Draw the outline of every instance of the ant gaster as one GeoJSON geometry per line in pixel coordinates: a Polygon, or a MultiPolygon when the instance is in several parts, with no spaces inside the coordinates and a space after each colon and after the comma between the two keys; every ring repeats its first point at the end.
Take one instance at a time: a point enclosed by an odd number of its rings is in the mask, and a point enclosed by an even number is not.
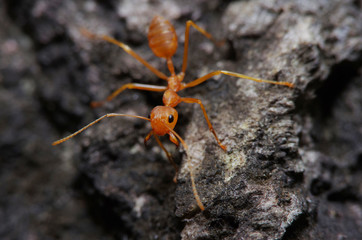
{"type": "Polygon", "coordinates": [[[158,92],[164,92],[163,97],[163,102],[164,106],[157,106],[152,110],[149,118],[126,114],[110,113],[101,117],[69,136],[54,142],[53,145],[59,144],[73,137],[103,119],[109,117],[124,116],[138,118],[150,121],[152,129],[149,134],[145,137],[145,143],[149,140],[151,136],[154,136],[157,142],[166,154],[176,173],[174,180],[176,183],[176,177],[178,172],[178,168],[169,153],[160,141],[159,137],[168,134],[171,142],[178,146],[180,141],[184,148],[187,154],[187,162],[194,196],[198,205],[201,210],[205,209],[203,204],[196,189],[193,170],[187,146],[183,139],[173,130],[177,122],[178,114],[175,108],[180,102],[189,103],[196,103],[200,106],[209,128],[220,147],[226,152],[226,146],[221,143],[215,132],[209,119],[204,106],[200,99],[180,97],[177,93],[181,90],[199,85],[200,84],[216,75],[222,74],[254,81],[293,87],[293,84],[288,82],[279,82],[254,78],[233,72],[221,70],[214,71],[188,83],[182,82],[184,78],[187,65],[189,38],[189,31],[191,26],[193,27],[206,37],[218,44],[209,33],[190,20],[186,22],[185,39],[182,68],[180,73],[176,74],[171,57],[175,54],[178,44],[176,32],[172,24],[165,19],[159,16],[155,16],[151,22],[148,33],[148,37],[149,45],[154,54],[158,57],[166,59],[167,66],[171,75],[169,77],[152,66],[145,60],[125,44],[105,35],[96,35],[82,28],[81,33],[85,36],[91,39],[102,39],[106,41],[119,46],[127,53],[139,61],[160,78],[167,81],[167,86],[159,86],[135,83],[129,83],[122,86],[107,97],[104,101],[94,102],[90,103],[92,107],[98,107],[111,100],[123,91],[127,89],[134,89],[158,92]]]}

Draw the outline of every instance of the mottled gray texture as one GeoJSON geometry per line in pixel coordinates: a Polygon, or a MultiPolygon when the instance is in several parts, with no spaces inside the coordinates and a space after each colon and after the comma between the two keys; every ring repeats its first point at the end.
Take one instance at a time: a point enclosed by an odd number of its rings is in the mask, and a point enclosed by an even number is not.
{"type": "Polygon", "coordinates": [[[263,1],[130,1],[8,0],[0,4],[0,100],[3,107],[0,113],[0,167],[0,238],[7,239],[357,239],[362,235],[361,181],[362,159],[362,22],[361,3],[357,1],[320,0],[290,1],[283,0],[263,1]],[[224,153],[210,133],[199,105],[181,104],[177,107],[180,117],[176,130],[188,143],[196,177],[196,185],[206,210],[200,213],[193,196],[183,148],[177,149],[165,138],[161,138],[181,167],[177,185],[173,183],[173,169],[153,139],[146,148],[142,141],[151,129],[148,123],[138,119],[120,118],[106,120],[66,143],[52,148],[50,142],[76,130],[105,113],[114,112],[147,116],[154,106],[161,104],[162,94],[128,90],[100,109],[90,109],[89,101],[102,99],[124,83],[133,82],[160,85],[166,84],[120,49],[107,43],[87,39],[78,32],[84,26],[93,32],[111,35],[127,44],[162,72],[168,73],[164,61],[156,58],[149,49],[146,36],[148,24],[155,14],[163,15],[173,23],[179,36],[179,48],[173,60],[177,70],[181,68],[185,21],[191,19],[220,39],[226,38],[226,43],[220,48],[192,29],[186,82],[217,69],[229,70],[257,77],[295,83],[295,88],[257,83],[221,75],[197,87],[179,93],[184,96],[202,99],[216,132],[228,149],[224,153]]]}

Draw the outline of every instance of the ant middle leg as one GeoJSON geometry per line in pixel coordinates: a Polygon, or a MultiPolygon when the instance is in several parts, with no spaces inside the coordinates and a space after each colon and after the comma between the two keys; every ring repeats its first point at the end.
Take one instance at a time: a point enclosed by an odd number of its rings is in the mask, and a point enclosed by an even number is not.
{"type": "Polygon", "coordinates": [[[144,84],[133,83],[129,83],[122,86],[115,91],[104,100],[102,101],[92,101],[91,103],[91,107],[93,107],[93,108],[102,106],[103,104],[111,100],[122,92],[127,89],[133,89],[149,91],[162,92],[166,91],[167,87],[165,86],[160,86],[144,84]]]}
{"type": "Polygon", "coordinates": [[[294,84],[289,82],[281,82],[268,80],[250,77],[239,73],[222,70],[218,70],[207,74],[191,82],[182,84],[181,90],[187,88],[193,87],[198,85],[211,78],[214,76],[222,74],[231,76],[244,79],[251,80],[257,82],[262,82],[271,84],[289,86],[287,87],[293,88],[294,86],[294,84]]]}
{"type": "Polygon", "coordinates": [[[222,144],[221,143],[210,121],[206,112],[206,110],[201,100],[193,98],[181,98],[181,101],[187,103],[195,103],[199,104],[202,110],[207,123],[210,131],[211,131],[220,147],[225,151],[226,151],[226,146],[222,144]]]}

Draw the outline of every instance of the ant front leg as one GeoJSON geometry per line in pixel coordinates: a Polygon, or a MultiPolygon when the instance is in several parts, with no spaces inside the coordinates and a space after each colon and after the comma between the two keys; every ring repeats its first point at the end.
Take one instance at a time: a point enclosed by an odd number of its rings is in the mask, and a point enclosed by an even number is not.
{"type": "Polygon", "coordinates": [[[91,102],[91,105],[93,108],[101,106],[106,102],[111,100],[122,92],[127,89],[133,89],[149,91],[162,92],[166,91],[167,87],[165,86],[159,86],[144,84],[133,83],[129,83],[124,85],[115,91],[104,100],[102,101],[95,101],[91,102]]]}
{"type": "MultiPolygon", "coordinates": [[[[157,135],[151,131],[151,132],[146,138],[152,134],[153,134],[157,142],[161,148],[165,153],[169,161],[173,166],[175,170],[175,175],[173,179],[174,182],[177,183],[177,178],[178,172],[179,170],[177,165],[173,160],[172,156],[166,149],[162,143],[157,135]]],[[[145,140],[146,142],[146,139],[145,140]]]]}
{"type": "Polygon", "coordinates": [[[216,134],[206,112],[204,105],[203,105],[201,100],[193,98],[181,98],[181,101],[187,103],[195,103],[199,104],[202,110],[207,123],[210,131],[211,131],[220,147],[225,151],[226,151],[226,146],[221,144],[221,143],[216,134]]]}

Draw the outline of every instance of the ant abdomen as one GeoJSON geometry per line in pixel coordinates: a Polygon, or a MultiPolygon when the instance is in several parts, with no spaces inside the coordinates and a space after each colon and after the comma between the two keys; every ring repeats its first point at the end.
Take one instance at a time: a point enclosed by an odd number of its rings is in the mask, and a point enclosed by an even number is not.
{"type": "Polygon", "coordinates": [[[155,16],[151,22],[148,33],[148,37],[149,45],[154,54],[158,57],[165,58],[171,58],[175,54],[178,45],[177,40],[177,36],[174,28],[172,24],[167,20],[159,16],[155,16]]]}

